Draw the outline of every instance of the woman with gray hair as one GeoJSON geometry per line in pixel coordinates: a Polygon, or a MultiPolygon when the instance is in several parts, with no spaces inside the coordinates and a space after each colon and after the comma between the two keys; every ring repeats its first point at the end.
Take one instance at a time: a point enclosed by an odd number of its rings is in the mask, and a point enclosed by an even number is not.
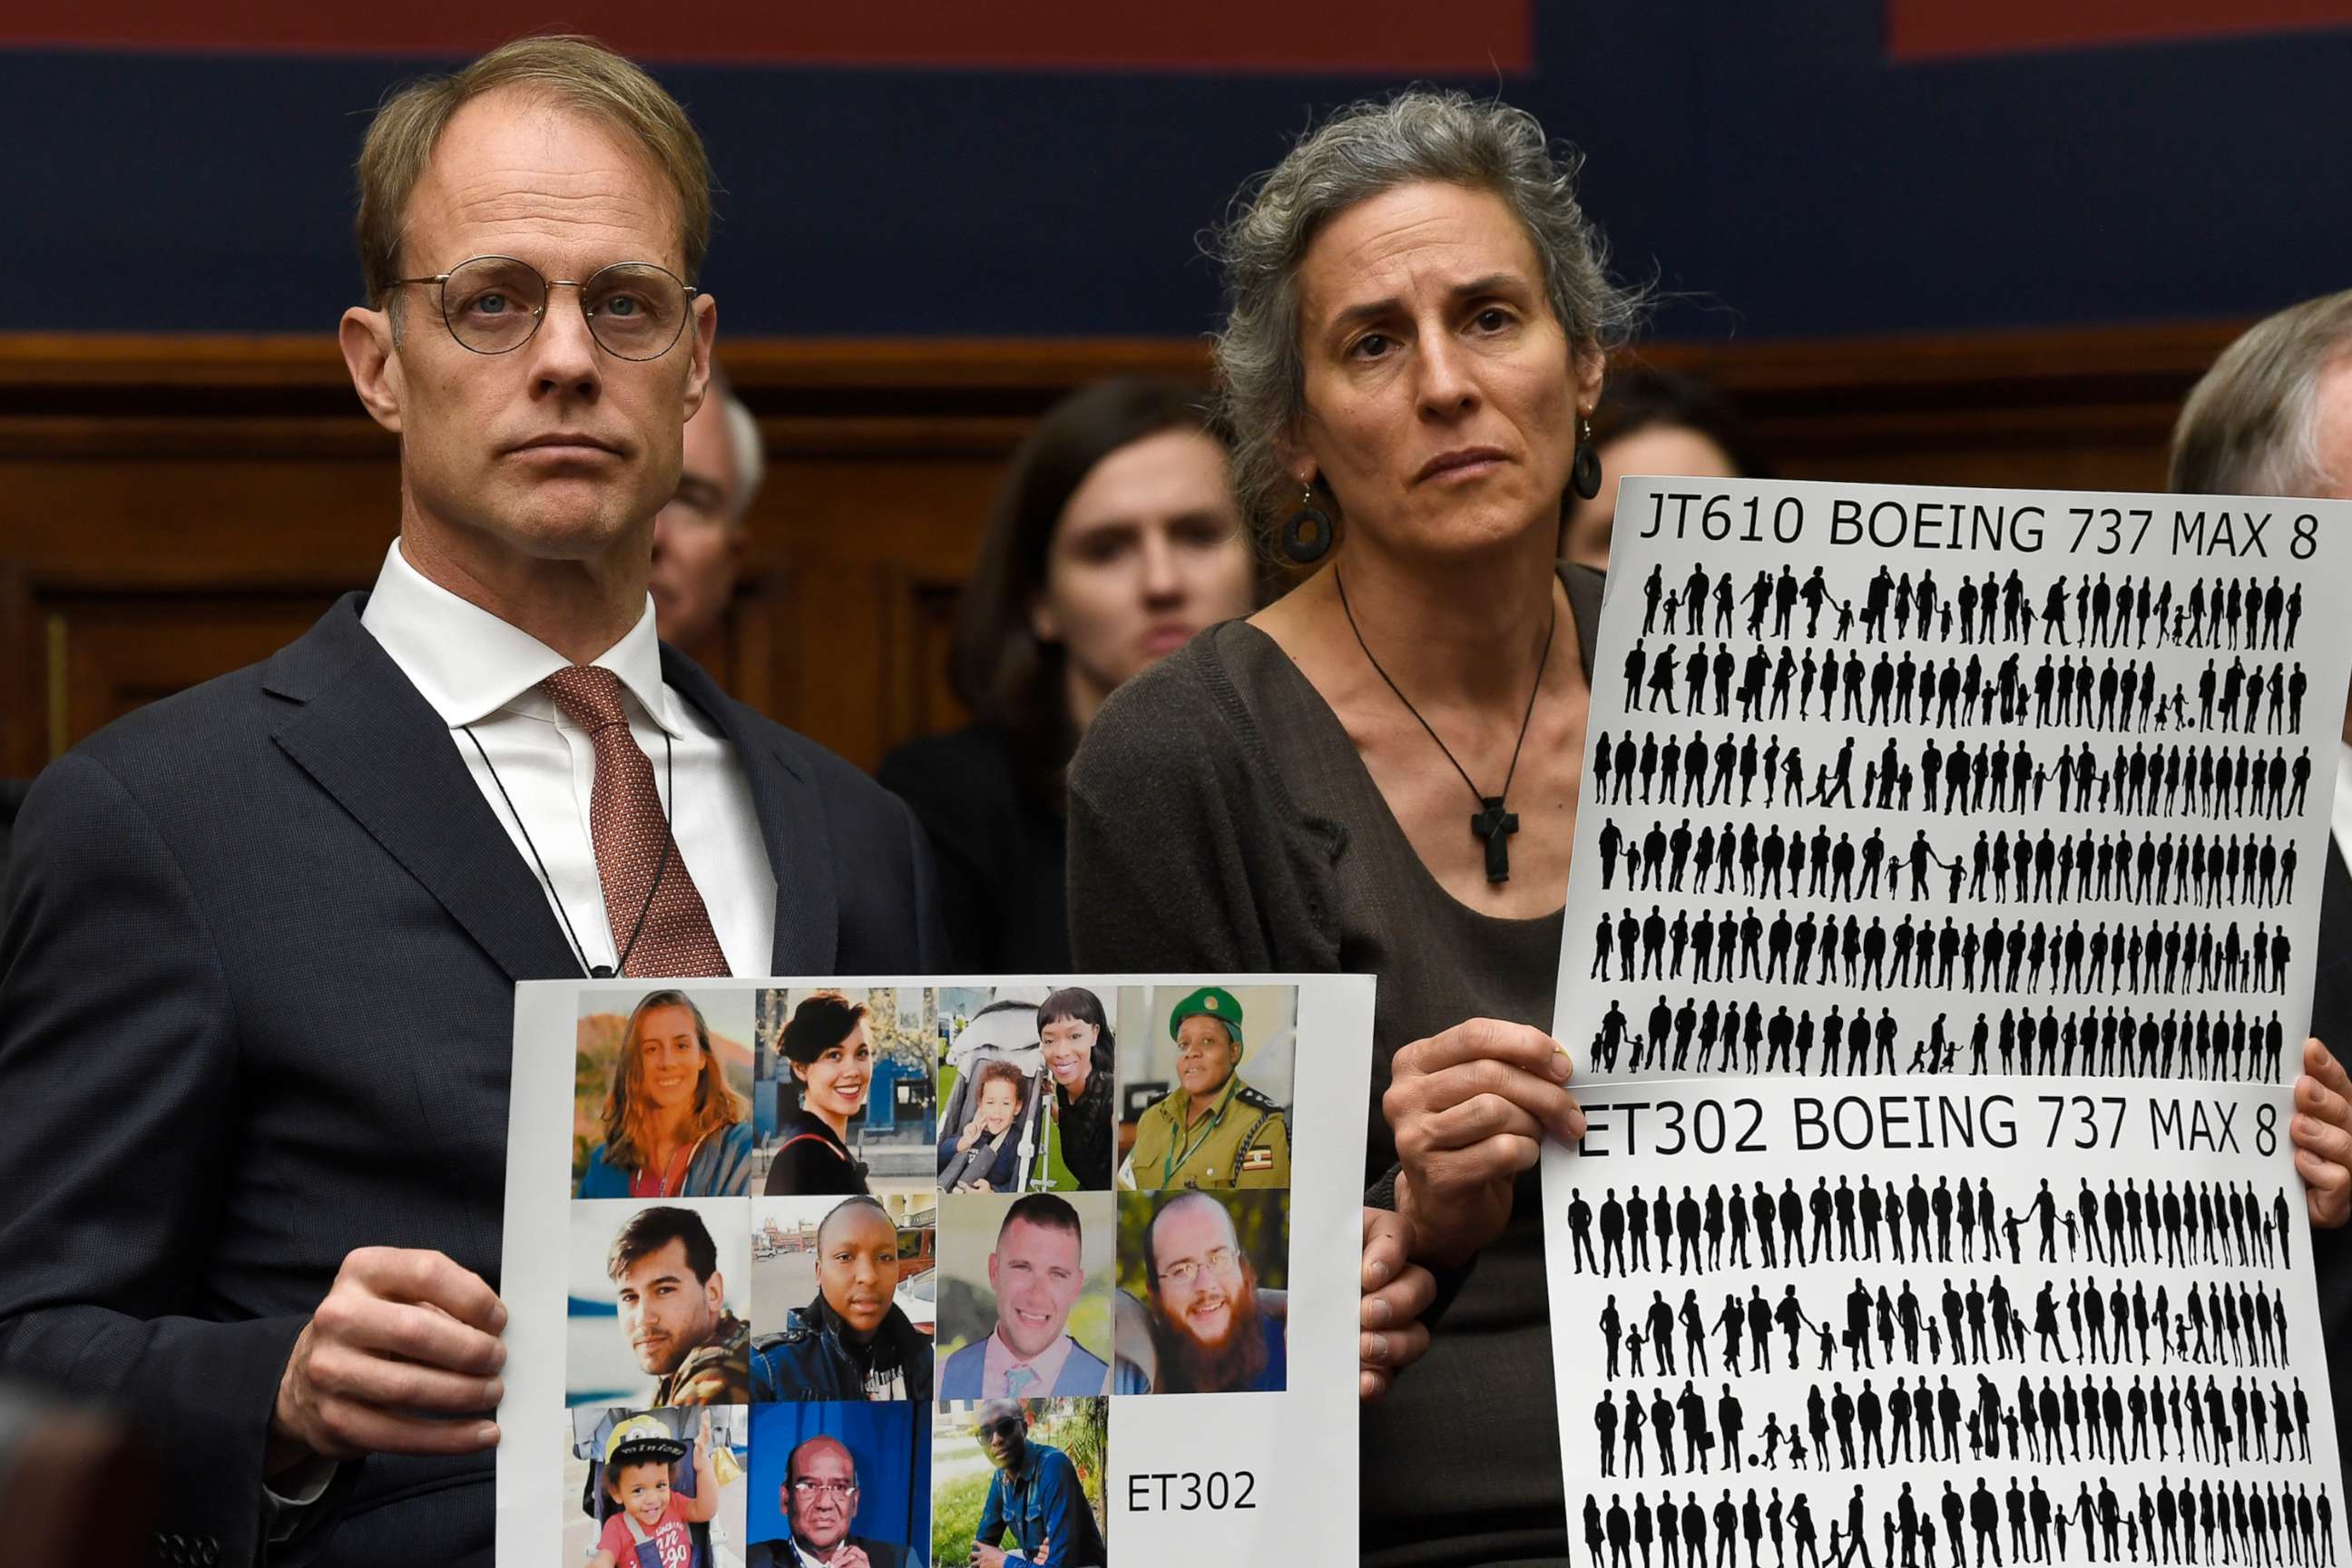
{"type": "Polygon", "coordinates": [[[1380,982],[1366,1183],[1363,1381],[1362,1486],[1366,1562],[1568,1559],[1535,1170],[1542,1140],[1580,1135],[1567,1053],[1548,1036],[1582,755],[1601,574],[1556,563],[1565,495],[1598,490],[1598,463],[1580,436],[1636,303],[1606,279],[1601,244],[1573,194],[1574,163],[1524,111],[1453,93],[1416,90],[1346,110],[1307,136],[1244,200],[1222,238],[1231,312],[1215,359],[1244,503],[1308,577],[1255,617],[1215,627],[1115,694],[1088,731],[1069,776],[1072,929],[1081,968],[1373,973],[1380,982]],[[1432,1298],[1424,1267],[1445,1276],[1453,1294],[1434,1341],[1414,1321],[1432,1298]]]}

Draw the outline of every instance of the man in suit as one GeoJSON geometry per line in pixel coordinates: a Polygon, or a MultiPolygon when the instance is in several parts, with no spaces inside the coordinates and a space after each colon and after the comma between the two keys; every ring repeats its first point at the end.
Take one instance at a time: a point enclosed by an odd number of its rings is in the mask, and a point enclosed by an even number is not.
{"type": "Polygon", "coordinates": [[[362,150],[359,236],[369,303],[343,316],[340,339],[362,404],[402,441],[400,533],[376,582],[268,661],[135,712],[48,766],[19,818],[12,907],[0,931],[0,1373],[49,1380],[142,1418],[166,1465],[158,1558],[179,1563],[485,1563],[492,1557],[492,1461],[505,1311],[496,1296],[514,984],[583,974],[920,973],[940,952],[929,864],[908,813],[843,761],[725,699],[701,669],[657,644],[646,588],[654,515],[677,488],[683,426],[705,394],[716,306],[691,288],[709,232],[709,170],[698,138],[674,100],[630,63],[584,40],[531,38],[387,100],[362,150]]]}
{"type": "Polygon", "coordinates": [[[1079,1397],[1110,1393],[1108,1364],[1076,1342],[1067,1332],[1067,1320],[1085,1285],[1080,1215],[1066,1199],[1046,1193],[1018,1197],[1007,1208],[986,1267],[998,1318],[990,1334],[949,1356],[941,1373],[940,1396],[945,1400],[1013,1397],[1079,1397]]]}
{"type": "MultiPolygon", "coordinates": [[[[2352,289],[2299,303],[2260,321],[2226,349],[2188,397],[2172,436],[2169,486],[2176,493],[2352,499],[2352,289]]],[[[2325,1041],[2341,1048],[2352,1037],[2352,703],[2347,706],[2323,884],[2309,1042],[2294,1092],[2299,1115],[2291,1124],[2297,1169],[2305,1179],[2338,1432],[2352,1432],[2352,1233],[2344,1229],[2352,1204],[2352,1085],[2325,1041]]],[[[2352,540],[2329,537],[2321,545],[2342,558],[2352,540]]],[[[2352,1447],[2345,1449],[2345,1491],[2352,1494],[2352,1447]]]]}
{"type": "MultiPolygon", "coordinates": [[[[855,1460],[846,1447],[832,1436],[821,1436],[803,1440],[790,1455],[780,1503],[790,1530],[789,1540],[759,1542],[749,1548],[749,1568],[898,1568],[908,1560],[906,1547],[852,1535],[849,1531],[859,1508],[859,1487],[855,1460]]],[[[919,1568],[919,1552],[913,1558],[919,1568]]]]}

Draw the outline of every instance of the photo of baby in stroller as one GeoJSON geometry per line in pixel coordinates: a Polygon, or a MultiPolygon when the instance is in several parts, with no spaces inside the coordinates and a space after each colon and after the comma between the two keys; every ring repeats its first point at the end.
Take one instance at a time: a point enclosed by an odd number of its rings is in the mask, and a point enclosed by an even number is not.
{"type": "Polygon", "coordinates": [[[1091,1185],[1073,1172],[1097,1163],[1108,1149],[1111,1053],[1108,1026],[1099,998],[1084,990],[1009,985],[995,988],[948,1043],[941,1071],[938,1149],[940,1190],[948,1193],[1070,1191],[1091,1185]],[[1041,1029],[1041,1013],[1053,1015],[1041,1029]]]}

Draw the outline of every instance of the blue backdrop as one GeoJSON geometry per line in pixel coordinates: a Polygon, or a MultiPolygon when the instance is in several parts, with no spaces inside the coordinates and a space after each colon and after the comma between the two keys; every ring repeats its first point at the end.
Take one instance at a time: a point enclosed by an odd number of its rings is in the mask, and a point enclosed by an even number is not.
{"type": "MultiPolygon", "coordinates": [[[[2352,32],[2321,32],[1890,64],[1879,6],[1850,0],[1802,7],[1551,0],[1536,5],[1534,71],[1501,89],[1589,151],[1588,203],[1615,241],[1620,270],[1666,290],[1656,330],[1670,336],[1810,335],[2243,314],[2345,285],[2352,214],[2338,187],[2352,132],[2338,94],[2352,68],[2352,32]]],[[[1197,241],[1246,176],[1269,165],[1314,110],[1396,84],[1363,77],[808,68],[657,65],[704,130],[724,189],[707,281],[720,301],[723,334],[1194,334],[1214,321],[1217,288],[1197,241]]],[[[0,329],[326,330],[354,294],[349,167],[370,110],[387,86],[436,61],[0,50],[0,183],[13,232],[0,257],[0,329]]]]}
{"type": "Polygon", "coordinates": [[[844,1443],[854,1458],[859,1484],[859,1508],[852,1527],[853,1535],[929,1551],[930,1434],[928,1429],[929,1406],[904,1403],[788,1403],[752,1406],[747,1541],[782,1540],[790,1531],[780,1505],[791,1450],[811,1436],[830,1436],[844,1443]]]}

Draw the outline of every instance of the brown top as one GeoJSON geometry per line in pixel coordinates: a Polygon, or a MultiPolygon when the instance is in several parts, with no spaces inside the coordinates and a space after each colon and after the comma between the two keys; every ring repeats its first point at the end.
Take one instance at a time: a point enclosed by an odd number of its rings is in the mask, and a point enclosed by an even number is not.
{"type": "MultiPolygon", "coordinates": [[[[1387,1204],[1396,1150],[1379,1107],[1397,1048],[1475,1016],[1550,1026],[1562,915],[1508,921],[1473,910],[1444,889],[1413,851],[1336,715],[1274,640],[1241,621],[1218,626],[1118,691],[1090,727],[1071,772],[1070,889],[1074,945],[1081,968],[1370,973],[1378,978],[1366,1173],[1368,1201],[1387,1204]]],[[[1521,1178],[1509,1226],[1467,1269],[1448,1279],[1429,1354],[1363,1415],[1363,1561],[1389,1564],[1569,1559],[1548,1324],[1537,1173],[1521,1178]]],[[[1590,679],[1603,578],[1586,568],[1560,567],[1575,620],[1580,658],[1590,679]]]]}

